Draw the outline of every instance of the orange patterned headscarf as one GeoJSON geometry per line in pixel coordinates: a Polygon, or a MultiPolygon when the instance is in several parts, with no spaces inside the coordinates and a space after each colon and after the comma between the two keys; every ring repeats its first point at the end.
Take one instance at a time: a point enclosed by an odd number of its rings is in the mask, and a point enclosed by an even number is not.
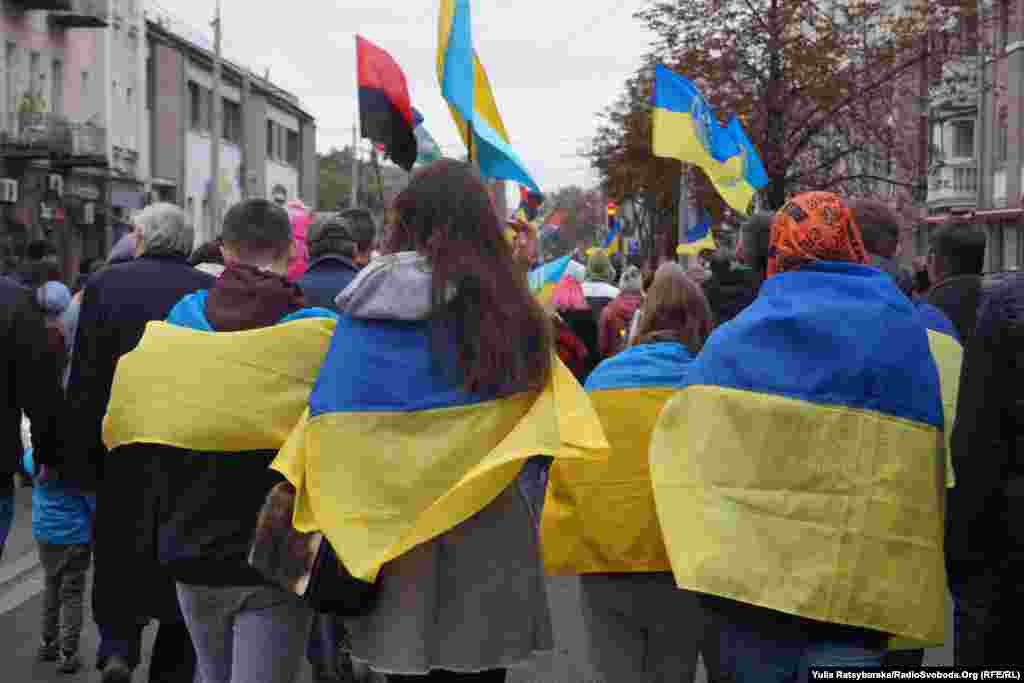
{"type": "Polygon", "coordinates": [[[840,261],[861,264],[868,264],[868,258],[859,227],[856,223],[852,212],[837,195],[826,192],[809,192],[794,197],[778,212],[773,220],[767,270],[768,276],[797,269],[815,261],[840,261]]]}

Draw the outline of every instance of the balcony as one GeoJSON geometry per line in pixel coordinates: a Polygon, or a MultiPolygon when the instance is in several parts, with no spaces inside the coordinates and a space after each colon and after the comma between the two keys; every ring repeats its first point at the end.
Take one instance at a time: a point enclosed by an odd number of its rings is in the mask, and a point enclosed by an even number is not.
{"type": "Polygon", "coordinates": [[[943,65],[941,79],[931,85],[929,90],[930,104],[932,108],[956,108],[973,107],[977,105],[978,85],[978,63],[976,58],[964,58],[951,61],[943,65]]]}
{"type": "Polygon", "coordinates": [[[49,16],[50,23],[59,28],[65,29],[88,28],[103,28],[109,25],[106,16],[106,8],[102,0],[71,0],[70,6],[66,11],[52,12],[49,16]]]}
{"type": "Polygon", "coordinates": [[[72,8],[72,0],[12,0],[13,8],[25,11],[35,10],[50,11],[70,11],[72,8]]]}
{"type": "Polygon", "coordinates": [[[944,165],[933,171],[929,178],[927,201],[929,208],[967,206],[973,206],[977,203],[978,180],[977,167],[974,161],[944,165]]]}
{"type": "Polygon", "coordinates": [[[15,113],[0,116],[0,156],[18,159],[48,159],[53,163],[63,166],[106,166],[106,129],[89,123],[79,124],[69,122],[65,117],[49,113],[15,113]]]}

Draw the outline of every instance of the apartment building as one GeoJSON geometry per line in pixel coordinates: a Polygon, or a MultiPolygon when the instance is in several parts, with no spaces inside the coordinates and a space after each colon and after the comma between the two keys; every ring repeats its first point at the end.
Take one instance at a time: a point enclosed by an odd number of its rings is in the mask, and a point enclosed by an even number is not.
{"type": "Polygon", "coordinates": [[[929,118],[931,151],[927,200],[927,217],[916,231],[914,248],[918,254],[926,254],[928,238],[933,228],[955,213],[971,212],[986,226],[989,238],[985,269],[991,272],[1024,268],[1023,208],[1024,188],[1024,19],[1024,0],[980,0],[981,29],[978,54],[943,65],[941,73],[935,70],[929,118]]]}
{"type": "Polygon", "coordinates": [[[6,271],[15,265],[28,241],[45,237],[54,241],[61,250],[65,272],[77,272],[80,257],[99,254],[104,248],[109,166],[106,105],[102,77],[103,33],[109,26],[110,13],[106,0],[0,0],[0,266],[6,271]]]}
{"type": "MultiPolygon", "coordinates": [[[[213,110],[213,54],[201,41],[188,36],[167,21],[152,17],[147,23],[148,45],[146,72],[150,85],[147,95],[147,134],[149,138],[153,193],[157,198],[182,204],[196,225],[197,243],[217,236],[220,227],[211,224],[213,179],[211,169],[213,110]]],[[[222,105],[221,147],[217,187],[222,203],[221,215],[235,203],[250,197],[300,199],[310,206],[316,206],[318,183],[314,118],[293,95],[239,65],[224,60],[220,90],[222,105]]]]}

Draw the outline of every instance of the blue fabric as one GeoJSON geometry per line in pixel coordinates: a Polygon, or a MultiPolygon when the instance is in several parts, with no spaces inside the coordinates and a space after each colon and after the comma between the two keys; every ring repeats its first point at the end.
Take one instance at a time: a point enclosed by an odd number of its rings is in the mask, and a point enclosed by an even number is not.
{"type": "MultiPolygon", "coordinates": [[[[51,480],[44,483],[38,483],[33,487],[32,502],[32,523],[33,537],[38,541],[53,545],[91,544],[93,523],[96,509],[96,495],[81,492],[77,489],[63,485],[58,480],[51,480]]],[[[33,477],[36,475],[31,447],[23,455],[23,465],[26,473],[33,477]]]]}
{"type": "Polygon", "coordinates": [[[749,184],[756,189],[761,189],[768,184],[768,176],[758,153],[746,134],[738,117],[733,115],[727,126],[728,131],[737,144],[743,159],[744,177],[749,184]]]}
{"type": "Polygon", "coordinates": [[[918,311],[925,326],[930,330],[947,335],[959,341],[961,341],[955,326],[949,318],[937,307],[924,301],[917,303],[918,311]]]}
{"type": "MultiPolygon", "coordinates": [[[[168,315],[166,322],[177,326],[190,328],[198,331],[215,332],[206,315],[206,307],[209,291],[203,290],[186,296],[176,304],[168,315]]],[[[339,316],[334,312],[323,308],[304,308],[282,318],[279,322],[283,323],[301,319],[318,318],[326,318],[335,319],[339,316]]]]}
{"type": "Polygon", "coordinates": [[[718,620],[719,633],[725,678],[736,683],[806,683],[811,680],[808,669],[824,667],[881,667],[884,657],[883,641],[879,635],[855,629],[797,619],[788,615],[781,615],[772,621],[759,615],[749,622],[743,619],[744,613],[737,613],[718,620]]]}
{"type": "Polygon", "coordinates": [[[924,323],[915,305],[902,293],[888,275],[872,267],[846,263],[819,262],[797,271],[780,274],[765,280],[758,298],[733,320],[715,329],[681,386],[710,385],[787,397],[816,403],[874,411],[939,427],[944,426],[938,372],[933,361],[924,323]]]}
{"type": "Polygon", "coordinates": [[[441,83],[442,95],[466,122],[473,120],[475,107],[475,65],[472,41],[471,11],[469,0],[454,0],[455,8],[444,57],[441,83]]]}
{"type": "Polygon", "coordinates": [[[588,378],[585,387],[588,392],[607,390],[652,387],[672,387],[682,382],[688,365],[693,361],[693,357],[681,343],[671,342],[660,342],[630,347],[599,364],[588,378]]]}
{"type": "MultiPolygon", "coordinates": [[[[331,345],[310,399],[310,416],[334,412],[407,412],[478,404],[495,397],[471,393],[461,388],[457,372],[438,365],[433,352],[435,344],[428,321],[407,322],[401,321],[362,320],[343,315],[339,319],[331,345]]],[[[454,358],[454,351],[444,356],[454,358]]]]}
{"type": "Polygon", "coordinates": [[[331,310],[336,310],[335,300],[338,294],[346,288],[358,274],[359,270],[352,262],[341,257],[327,256],[315,260],[309,265],[306,272],[298,283],[302,290],[307,305],[313,307],[319,307],[331,310]]]}

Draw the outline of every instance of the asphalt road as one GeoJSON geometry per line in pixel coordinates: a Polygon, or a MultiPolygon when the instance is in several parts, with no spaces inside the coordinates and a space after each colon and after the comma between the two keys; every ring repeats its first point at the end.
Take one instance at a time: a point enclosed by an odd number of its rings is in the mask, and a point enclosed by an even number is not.
{"type": "MultiPolygon", "coordinates": [[[[4,683],[96,683],[100,678],[94,667],[98,636],[88,603],[81,648],[84,666],[78,674],[71,676],[57,674],[54,664],[37,664],[35,657],[40,635],[42,575],[31,534],[30,490],[19,491],[15,523],[0,568],[0,641],[4,655],[0,669],[0,680],[4,683]]],[[[579,607],[579,583],[574,578],[556,578],[549,581],[549,594],[557,647],[553,653],[538,658],[529,666],[512,671],[508,683],[601,683],[591,673],[586,654],[585,639],[579,607]]],[[[925,665],[952,665],[952,647],[948,646],[927,652],[925,665]]],[[[149,627],[144,643],[143,665],[136,673],[135,682],[147,681],[146,663],[155,631],[149,627]]],[[[308,664],[297,683],[313,683],[308,664]]],[[[705,683],[706,679],[702,669],[695,683],[705,683]]],[[[953,625],[950,609],[950,631],[953,625]]]]}

